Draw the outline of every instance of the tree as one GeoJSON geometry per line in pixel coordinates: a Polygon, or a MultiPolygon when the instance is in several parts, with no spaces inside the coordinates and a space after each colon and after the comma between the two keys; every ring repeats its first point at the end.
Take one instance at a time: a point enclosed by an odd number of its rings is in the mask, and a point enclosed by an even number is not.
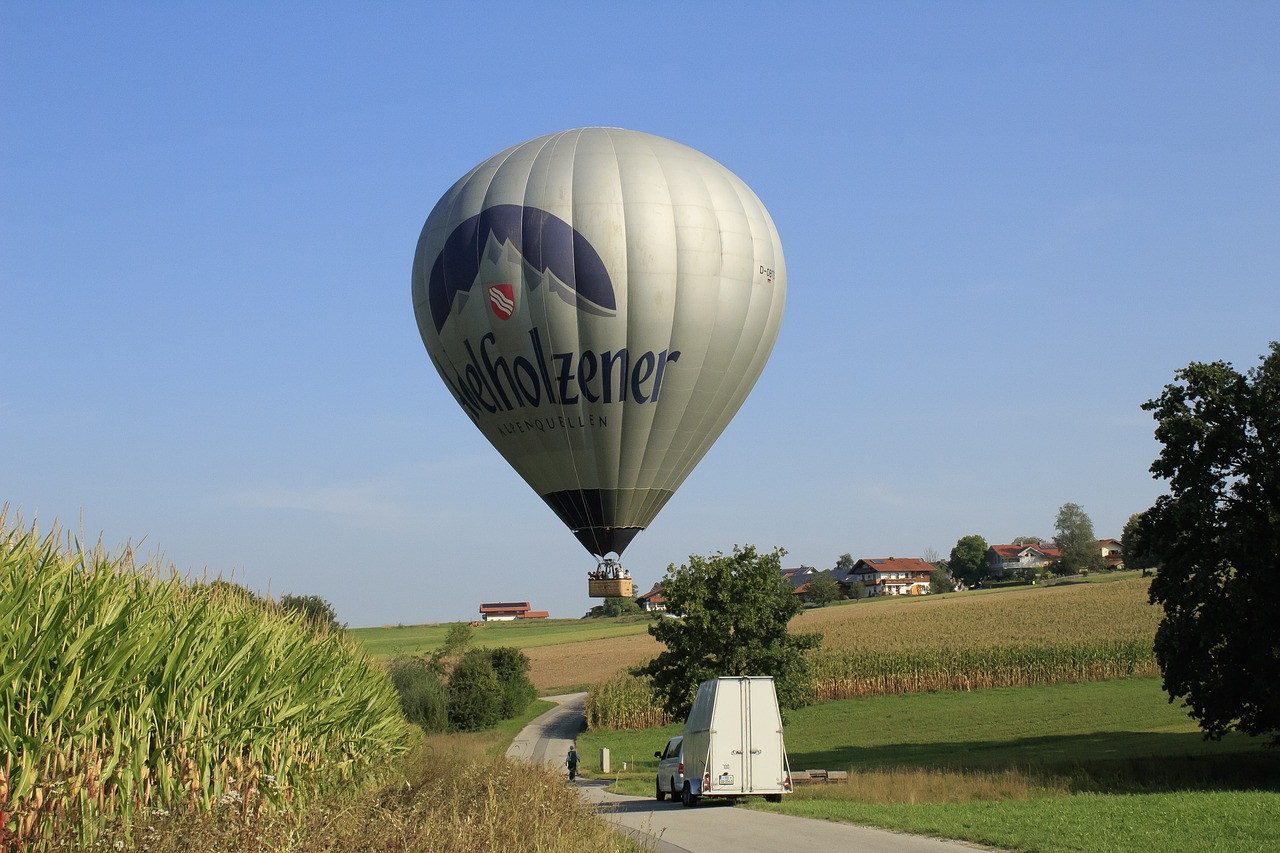
{"type": "Polygon", "coordinates": [[[834,567],[835,570],[846,572],[851,571],[854,567],[856,562],[850,553],[844,553],[838,558],[834,567]]]}
{"type": "Polygon", "coordinates": [[[450,624],[442,645],[432,653],[431,659],[434,665],[440,672],[447,673],[452,662],[462,657],[467,651],[472,641],[474,630],[467,622],[456,622],[450,624]]]}
{"type": "Polygon", "coordinates": [[[990,569],[986,561],[987,542],[982,536],[974,534],[961,537],[951,551],[949,559],[950,572],[953,577],[963,581],[967,586],[972,586],[990,574],[990,569]]]}
{"type": "Polygon", "coordinates": [[[1242,375],[1226,362],[1196,363],[1178,371],[1160,396],[1142,405],[1156,418],[1155,438],[1164,446],[1150,470],[1157,477],[1168,481],[1169,490],[1135,523],[1134,550],[1158,557],[1160,569],[1151,583],[1150,599],[1165,610],[1155,638],[1155,652],[1170,699],[1183,698],[1208,738],[1218,739],[1229,730],[1271,735],[1273,745],[1280,745],[1280,621],[1273,615],[1280,598],[1280,343],[1273,342],[1259,366],[1242,375]]]}
{"type": "Polygon", "coordinates": [[[668,712],[681,719],[690,708],[698,683],[717,676],[772,675],[783,707],[798,707],[810,697],[805,652],[819,645],[820,634],[789,634],[788,622],[804,608],[790,583],[781,578],[782,549],[759,555],[754,546],[735,546],[731,555],[691,556],[687,565],[669,566],[661,584],[669,611],[679,617],[663,619],[649,626],[648,632],[667,647],[636,673],[651,676],[655,692],[668,712]]]}
{"type": "Polygon", "coordinates": [[[945,569],[939,568],[934,568],[930,573],[929,593],[934,594],[941,594],[955,591],[955,585],[948,573],[945,569]]]}
{"type": "Polygon", "coordinates": [[[868,598],[868,589],[863,581],[855,581],[850,585],[849,594],[849,599],[856,601],[862,600],[868,598]]]}
{"type": "Polygon", "coordinates": [[[290,594],[285,594],[280,598],[278,605],[284,612],[300,614],[306,623],[318,631],[341,630],[343,626],[337,620],[336,610],[328,601],[317,595],[297,596],[290,594]]]}
{"type": "Polygon", "coordinates": [[[1124,526],[1121,538],[1123,559],[1125,567],[1129,569],[1140,569],[1143,577],[1147,576],[1149,570],[1157,565],[1158,561],[1155,556],[1145,551],[1141,536],[1141,531],[1145,516],[1145,513],[1134,513],[1129,518],[1124,526]]]}
{"type": "Polygon", "coordinates": [[[1043,544],[1044,540],[1040,537],[1036,536],[1019,536],[1014,538],[1011,544],[1016,545],[1038,545],[1043,544]]]}
{"type": "Polygon", "coordinates": [[[808,582],[804,596],[807,602],[818,607],[823,607],[830,602],[839,600],[843,597],[840,585],[830,572],[819,572],[808,582]]]}
{"type": "Polygon", "coordinates": [[[1091,520],[1080,505],[1073,503],[1067,503],[1060,507],[1055,522],[1056,535],[1055,543],[1062,551],[1060,574],[1077,574],[1083,571],[1095,571],[1105,568],[1106,562],[1094,533],[1091,520]]]}

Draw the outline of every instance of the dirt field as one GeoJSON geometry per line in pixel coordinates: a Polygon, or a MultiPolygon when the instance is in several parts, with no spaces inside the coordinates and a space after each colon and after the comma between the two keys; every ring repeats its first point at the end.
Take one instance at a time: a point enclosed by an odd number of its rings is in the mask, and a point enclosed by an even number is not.
{"type": "Polygon", "coordinates": [[[531,664],[530,678],[536,689],[545,696],[568,688],[585,688],[589,685],[602,681],[619,671],[647,660],[657,654],[662,646],[648,634],[523,649],[531,664]]]}

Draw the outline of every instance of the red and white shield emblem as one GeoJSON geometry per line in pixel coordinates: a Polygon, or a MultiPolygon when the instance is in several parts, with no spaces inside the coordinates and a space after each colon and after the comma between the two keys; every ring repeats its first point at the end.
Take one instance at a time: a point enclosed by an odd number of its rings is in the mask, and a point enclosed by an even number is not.
{"type": "Polygon", "coordinates": [[[515,311],[514,291],[512,284],[498,284],[488,286],[488,296],[491,309],[496,316],[503,320],[509,319],[515,311]]]}

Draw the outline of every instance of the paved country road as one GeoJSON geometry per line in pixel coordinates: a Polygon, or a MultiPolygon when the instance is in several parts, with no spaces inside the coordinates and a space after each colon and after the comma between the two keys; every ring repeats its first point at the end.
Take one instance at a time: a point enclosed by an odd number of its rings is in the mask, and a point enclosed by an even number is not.
{"type": "MultiPolygon", "coordinates": [[[[583,795],[609,821],[647,847],[663,853],[741,853],[751,851],[807,850],[816,851],[836,850],[863,853],[971,853],[982,848],[964,843],[902,834],[882,830],[738,808],[726,803],[703,802],[696,808],[685,808],[677,803],[659,802],[652,798],[615,795],[604,791],[604,782],[580,779],[577,783],[583,795]]],[[[558,705],[537,718],[518,734],[507,753],[510,757],[548,765],[565,773],[564,757],[582,726],[586,693],[544,697],[558,705]]]]}

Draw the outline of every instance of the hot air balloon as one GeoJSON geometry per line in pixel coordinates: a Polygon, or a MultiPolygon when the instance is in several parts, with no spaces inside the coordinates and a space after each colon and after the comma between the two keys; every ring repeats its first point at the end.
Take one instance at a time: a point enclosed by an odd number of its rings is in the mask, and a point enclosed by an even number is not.
{"type": "MultiPolygon", "coordinates": [[[[648,526],[737,412],[763,368],[777,337],[785,301],[785,268],[779,236],[767,210],[745,183],[718,162],[688,147],[651,134],[612,128],[583,128],[542,136],[493,155],[456,182],[433,208],[420,234],[412,270],[413,307],[422,339],[437,371],[466,415],[601,564],[595,580],[623,580],[616,561],[638,532],[648,526]]],[[[591,595],[630,594],[629,585],[591,581],[591,595]]]]}

